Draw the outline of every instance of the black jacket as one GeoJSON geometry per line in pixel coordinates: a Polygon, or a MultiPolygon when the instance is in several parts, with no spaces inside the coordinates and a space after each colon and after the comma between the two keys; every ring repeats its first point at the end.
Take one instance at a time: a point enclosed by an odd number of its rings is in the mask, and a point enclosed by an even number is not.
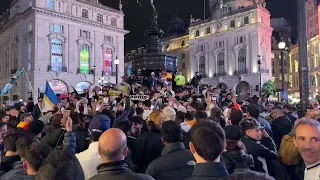
{"type": "Polygon", "coordinates": [[[147,175],[136,173],[132,172],[128,165],[125,161],[118,161],[114,162],[101,164],[97,167],[98,173],[98,174],[91,178],[89,179],[92,180],[104,180],[108,179],[121,180],[153,180],[153,178],[147,175]]]}
{"type": "Polygon", "coordinates": [[[225,163],[226,165],[226,167],[229,173],[230,174],[234,173],[235,170],[245,170],[254,169],[254,160],[251,154],[243,154],[242,151],[239,150],[239,151],[232,150],[232,151],[223,152],[221,155],[221,162],[225,163]]]}
{"type": "Polygon", "coordinates": [[[278,118],[271,124],[271,126],[273,134],[273,139],[277,147],[277,150],[279,150],[281,141],[283,136],[286,135],[291,132],[291,131],[293,127],[292,123],[287,116],[283,116],[278,118]]]}
{"type": "MultiPolygon", "coordinates": [[[[73,132],[76,138],[76,153],[79,153],[87,149],[88,149],[89,145],[88,133],[86,130],[79,126],[73,126],[72,128],[72,132],[73,132]]],[[[54,149],[62,144],[64,139],[64,133],[67,131],[63,129],[56,129],[56,130],[48,134],[40,140],[42,141],[40,142],[44,142],[48,144],[54,149]]]]}
{"type": "Polygon", "coordinates": [[[13,164],[13,169],[1,176],[1,180],[19,180],[23,179],[27,177],[27,174],[23,167],[23,163],[22,161],[18,161],[13,164]]]}
{"type": "Polygon", "coordinates": [[[292,123],[294,126],[295,121],[299,118],[296,116],[291,112],[287,113],[286,115],[292,123]]]}
{"type": "Polygon", "coordinates": [[[154,179],[159,180],[183,180],[189,177],[191,177],[193,169],[195,164],[195,160],[193,154],[188,150],[186,150],[184,145],[180,142],[175,142],[177,143],[171,143],[165,146],[162,151],[161,157],[160,157],[156,159],[151,163],[149,165],[145,173],[153,177],[154,179]]]}
{"type": "Polygon", "coordinates": [[[207,162],[209,163],[199,163],[195,165],[192,175],[192,177],[185,179],[188,180],[225,180],[227,177],[229,175],[225,164],[220,162],[218,163],[211,163],[207,162]]]}
{"type": "Polygon", "coordinates": [[[14,155],[16,156],[2,156],[1,159],[0,164],[1,162],[0,169],[0,176],[5,173],[9,171],[13,168],[13,164],[16,162],[21,161],[21,159],[19,155],[14,155]]]}
{"type": "Polygon", "coordinates": [[[134,164],[138,165],[138,169],[137,172],[141,173],[145,173],[146,170],[148,166],[152,161],[161,156],[161,153],[164,146],[161,140],[161,135],[160,130],[156,129],[153,129],[139,136],[135,143],[135,148],[132,160],[134,164]]]}
{"type": "Polygon", "coordinates": [[[277,154],[276,147],[273,141],[270,137],[265,139],[264,140],[265,143],[263,144],[259,141],[249,138],[251,137],[244,136],[242,139],[242,141],[246,148],[247,152],[247,153],[252,155],[254,159],[254,163],[255,167],[254,170],[256,171],[265,173],[264,169],[263,171],[263,166],[262,162],[258,160],[258,156],[259,157],[269,160],[275,160],[278,158],[277,154]]]}

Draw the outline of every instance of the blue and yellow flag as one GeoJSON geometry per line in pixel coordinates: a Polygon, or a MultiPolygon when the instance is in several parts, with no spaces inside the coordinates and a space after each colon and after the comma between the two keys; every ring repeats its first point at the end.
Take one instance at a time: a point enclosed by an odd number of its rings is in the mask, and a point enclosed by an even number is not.
{"type": "Polygon", "coordinates": [[[46,85],[45,91],[43,99],[42,112],[46,112],[52,110],[54,107],[55,106],[59,103],[59,101],[56,95],[53,91],[48,82],[47,80],[46,85]]]}
{"type": "Polygon", "coordinates": [[[0,94],[0,96],[3,96],[8,93],[8,91],[12,89],[13,85],[16,85],[18,80],[19,80],[20,77],[24,75],[24,68],[25,67],[21,66],[20,67],[16,72],[13,77],[10,78],[8,82],[2,90],[0,94]]]}

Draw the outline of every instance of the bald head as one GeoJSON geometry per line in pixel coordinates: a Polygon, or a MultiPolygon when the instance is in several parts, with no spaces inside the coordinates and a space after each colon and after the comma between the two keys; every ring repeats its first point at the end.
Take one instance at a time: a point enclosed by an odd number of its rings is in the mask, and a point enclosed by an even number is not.
{"type": "Polygon", "coordinates": [[[127,146],[127,140],[126,136],[123,132],[123,131],[117,128],[111,128],[103,133],[100,137],[99,140],[99,153],[102,158],[103,163],[105,163],[115,161],[124,160],[124,159],[127,154],[128,149],[127,146]]]}

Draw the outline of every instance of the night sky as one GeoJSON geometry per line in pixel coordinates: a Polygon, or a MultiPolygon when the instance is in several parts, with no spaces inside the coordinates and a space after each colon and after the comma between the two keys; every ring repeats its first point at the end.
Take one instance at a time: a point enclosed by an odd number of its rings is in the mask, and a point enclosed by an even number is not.
{"type": "MultiPolygon", "coordinates": [[[[152,8],[150,4],[150,0],[139,0],[143,7],[141,8],[136,2],[136,0],[123,0],[123,8],[125,15],[125,28],[131,32],[125,36],[125,47],[126,51],[134,48],[146,41],[146,37],[144,36],[144,32],[148,27],[150,23],[150,19],[152,14],[152,8]]],[[[156,7],[158,11],[159,18],[158,22],[160,27],[166,32],[169,24],[170,19],[175,15],[181,17],[184,23],[188,25],[191,13],[195,18],[203,18],[203,6],[204,8],[203,0],[154,0],[156,7]]],[[[284,17],[288,20],[291,25],[292,29],[292,34],[293,38],[297,38],[297,25],[296,0],[267,0],[267,7],[271,13],[272,17],[284,17]]],[[[119,0],[100,0],[101,3],[109,6],[114,8],[118,8],[119,0]]],[[[0,0],[0,9],[1,13],[7,9],[10,4],[10,0],[0,0]]]]}

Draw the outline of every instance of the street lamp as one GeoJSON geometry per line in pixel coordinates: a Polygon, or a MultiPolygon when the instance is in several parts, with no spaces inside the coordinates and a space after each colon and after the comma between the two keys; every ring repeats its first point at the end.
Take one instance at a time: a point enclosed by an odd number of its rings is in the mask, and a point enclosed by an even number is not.
{"type": "Polygon", "coordinates": [[[116,59],[114,60],[116,71],[116,84],[118,84],[118,66],[120,62],[116,56],[116,59]]]}
{"type": "Polygon", "coordinates": [[[95,70],[96,66],[95,65],[91,68],[93,69],[93,84],[95,85],[96,71],[95,70]]]}
{"type": "Polygon", "coordinates": [[[281,58],[281,67],[282,83],[282,89],[281,98],[287,100],[287,96],[285,86],[285,78],[284,63],[284,50],[286,46],[286,43],[282,41],[283,42],[279,42],[278,45],[279,50],[280,48],[281,56],[280,54],[281,58]]]}
{"type": "Polygon", "coordinates": [[[102,88],[107,85],[108,81],[102,76],[98,81],[98,82],[101,87],[102,88]]]}
{"type": "Polygon", "coordinates": [[[259,55],[256,57],[258,57],[258,61],[257,61],[259,73],[259,89],[260,97],[262,94],[262,84],[261,69],[261,63],[262,65],[261,58],[263,58],[259,55]]]}

